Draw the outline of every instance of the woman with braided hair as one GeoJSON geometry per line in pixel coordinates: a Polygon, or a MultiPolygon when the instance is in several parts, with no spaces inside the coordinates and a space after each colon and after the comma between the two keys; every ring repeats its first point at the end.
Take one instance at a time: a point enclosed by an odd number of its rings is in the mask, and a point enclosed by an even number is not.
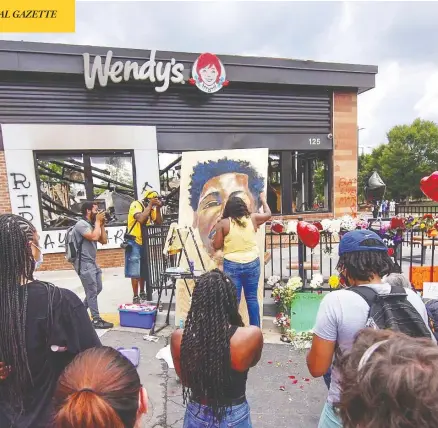
{"type": "Polygon", "coordinates": [[[183,399],[187,407],[183,428],[210,427],[227,427],[231,425],[240,428],[251,427],[250,409],[246,399],[246,383],[249,369],[257,364],[261,356],[263,345],[263,338],[260,328],[253,326],[245,327],[239,314],[235,288],[229,277],[217,269],[201,276],[193,292],[192,301],[184,330],[178,330],[173,333],[171,339],[171,348],[175,369],[183,384],[183,399]]]}
{"type": "Polygon", "coordinates": [[[75,355],[88,348],[100,346],[100,342],[92,326],[83,304],[73,292],[34,279],[33,274],[37,263],[42,263],[42,257],[38,233],[32,224],[20,216],[9,214],[0,215],[0,360],[9,371],[0,378],[0,428],[35,428],[46,427],[51,414],[51,401],[58,377],[75,355]],[[52,352],[60,348],[66,352],[52,352]]]}

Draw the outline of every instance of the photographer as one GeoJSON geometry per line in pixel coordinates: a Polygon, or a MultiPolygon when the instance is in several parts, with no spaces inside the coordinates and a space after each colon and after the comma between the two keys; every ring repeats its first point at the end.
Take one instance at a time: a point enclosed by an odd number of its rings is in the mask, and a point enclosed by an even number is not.
{"type": "Polygon", "coordinates": [[[98,212],[98,205],[90,201],[85,201],[82,205],[81,209],[82,219],[77,222],[73,229],[73,238],[78,246],[78,255],[74,263],[75,270],[78,274],[84,288],[86,296],[84,302],[85,307],[90,309],[93,327],[100,329],[108,329],[113,327],[113,324],[105,321],[100,317],[98,308],[97,297],[102,290],[102,271],[96,262],[97,250],[97,241],[103,245],[107,243],[107,234],[105,228],[105,212],[98,212]]]}
{"type": "Polygon", "coordinates": [[[126,241],[125,250],[125,278],[131,278],[131,282],[133,291],[133,303],[140,303],[147,300],[145,292],[145,284],[142,275],[141,265],[143,257],[142,225],[161,224],[162,222],[161,208],[162,204],[156,191],[152,190],[146,190],[143,201],[135,201],[131,204],[128,216],[126,241]]]}

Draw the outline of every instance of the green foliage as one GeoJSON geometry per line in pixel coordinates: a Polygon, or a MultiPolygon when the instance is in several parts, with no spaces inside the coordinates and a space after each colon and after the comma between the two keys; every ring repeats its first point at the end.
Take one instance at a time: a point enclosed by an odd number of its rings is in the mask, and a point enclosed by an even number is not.
{"type": "Polygon", "coordinates": [[[359,160],[358,187],[358,195],[360,200],[364,200],[363,191],[366,183],[373,171],[377,171],[387,186],[386,198],[392,198],[396,200],[415,199],[424,197],[419,186],[420,180],[438,169],[438,126],[435,122],[416,119],[412,124],[395,126],[387,133],[388,143],[375,148],[370,155],[360,155],[359,160]]]}
{"type": "Polygon", "coordinates": [[[325,173],[325,165],[323,161],[319,160],[317,160],[315,166],[313,179],[314,181],[314,199],[315,199],[319,202],[324,200],[324,195],[325,173]]]}

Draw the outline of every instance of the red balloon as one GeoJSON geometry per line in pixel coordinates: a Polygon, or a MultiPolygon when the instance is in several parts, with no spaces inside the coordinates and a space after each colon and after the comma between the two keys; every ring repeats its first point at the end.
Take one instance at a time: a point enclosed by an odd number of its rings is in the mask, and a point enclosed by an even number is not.
{"type": "Polygon", "coordinates": [[[438,201],[438,171],[434,171],[430,176],[421,179],[420,184],[420,188],[423,193],[428,197],[434,201],[438,201]]]}
{"type": "Polygon", "coordinates": [[[320,234],[318,228],[314,225],[304,221],[299,221],[297,227],[297,232],[298,236],[304,245],[312,249],[316,247],[319,243],[320,239],[320,234]]]}

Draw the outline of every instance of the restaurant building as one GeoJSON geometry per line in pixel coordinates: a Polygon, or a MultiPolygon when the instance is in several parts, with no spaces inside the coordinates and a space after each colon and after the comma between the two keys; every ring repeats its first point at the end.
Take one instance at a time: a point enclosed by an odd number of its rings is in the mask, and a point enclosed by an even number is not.
{"type": "Polygon", "coordinates": [[[74,221],[82,200],[94,199],[110,213],[109,244],[98,253],[98,262],[104,267],[123,265],[123,253],[120,246],[125,228],[126,206],[148,186],[161,189],[163,193],[178,194],[178,154],[185,151],[198,150],[269,148],[268,201],[274,213],[284,218],[300,216],[316,219],[356,213],[358,140],[357,111],[358,95],[375,87],[376,66],[327,63],[286,59],[247,57],[24,42],[0,41],[0,213],[13,212],[31,220],[40,231],[45,257],[44,270],[72,268],[64,259],[65,231],[74,221]],[[161,160],[170,158],[170,153],[176,160],[169,166],[161,160]]]}

